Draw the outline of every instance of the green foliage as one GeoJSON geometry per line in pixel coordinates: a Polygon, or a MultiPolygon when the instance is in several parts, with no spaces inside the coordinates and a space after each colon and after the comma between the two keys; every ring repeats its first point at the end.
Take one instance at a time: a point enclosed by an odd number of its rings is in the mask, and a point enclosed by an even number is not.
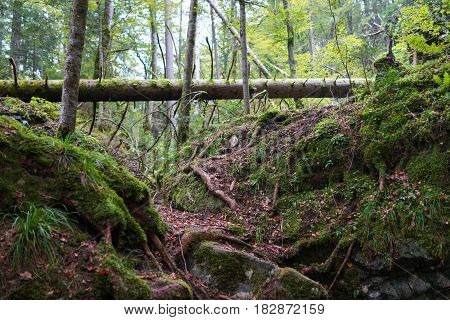
{"type": "Polygon", "coordinates": [[[56,258],[56,245],[52,237],[52,232],[60,228],[70,229],[70,223],[67,217],[67,214],[55,209],[47,208],[40,208],[30,205],[26,211],[9,215],[15,218],[13,224],[15,231],[15,236],[11,250],[14,267],[30,266],[35,262],[45,257],[50,263],[54,263],[56,258]]]}

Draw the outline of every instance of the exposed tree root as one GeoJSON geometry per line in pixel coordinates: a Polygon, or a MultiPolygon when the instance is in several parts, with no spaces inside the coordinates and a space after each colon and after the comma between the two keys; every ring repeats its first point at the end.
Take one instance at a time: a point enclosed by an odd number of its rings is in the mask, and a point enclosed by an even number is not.
{"type": "Polygon", "coordinates": [[[189,278],[188,274],[179,269],[174,262],[167,253],[164,246],[156,234],[152,233],[153,234],[148,235],[151,242],[156,248],[160,254],[162,258],[164,263],[170,270],[178,275],[178,276],[192,287],[194,295],[199,299],[210,299],[209,295],[204,289],[189,278]]]}
{"type": "Polygon", "coordinates": [[[215,189],[210,177],[204,170],[197,166],[191,164],[189,167],[193,172],[200,176],[203,181],[205,184],[208,190],[220,198],[223,202],[227,204],[227,206],[234,210],[237,206],[237,204],[235,200],[227,195],[221,190],[219,189],[215,189]]]}
{"type": "Polygon", "coordinates": [[[110,221],[108,220],[106,223],[105,229],[103,231],[104,242],[108,245],[112,245],[112,226],[110,221]]]}
{"type": "Polygon", "coordinates": [[[196,243],[203,241],[216,241],[220,240],[253,250],[254,250],[253,246],[241,240],[227,235],[223,233],[217,229],[212,230],[195,230],[189,231],[184,234],[181,239],[181,246],[180,251],[175,255],[179,256],[181,252],[188,253],[192,246],[196,243]]]}
{"type": "Polygon", "coordinates": [[[143,251],[144,253],[150,261],[150,262],[154,268],[155,267],[158,271],[162,271],[161,265],[159,263],[156,258],[153,254],[148,246],[148,244],[144,244],[143,247],[143,251]]]}
{"type": "Polygon", "coordinates": [[[335,276],[333,280],[328,289],[328,291],[330,291],[334,285],[341,273],[350,256],[354,246],[355,242],[356,241],[352,241],[349,247],[348,247],[346,255],[335,276]]]}
{"type": "Polygon", "coordinates": [[[261,132],[261,127],[259,126],[257,126],[253,132],[249,143],[246,146],[246,148],[250,148],[251,147],[255,144],[256,140],[257,139],[261,132]]]}
{"type": "Polygon", "coordinates": [[[277,200],[278,200],[279,191],[280,185],[278,180],[275,185],[272,200],[271,207],[271,211],[273,211],[276,205],[277,200]]]}

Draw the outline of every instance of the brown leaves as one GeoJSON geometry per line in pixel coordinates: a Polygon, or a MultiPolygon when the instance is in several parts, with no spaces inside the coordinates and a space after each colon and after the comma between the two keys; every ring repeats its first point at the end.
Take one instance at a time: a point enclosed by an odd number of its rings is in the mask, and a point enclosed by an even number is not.
{"type": "Polygon", "coordinates": [[[27,271],[24,272],[19,274],[20,279],[26,281],[31,280],[33,277],[31,272],[27,271]]]}

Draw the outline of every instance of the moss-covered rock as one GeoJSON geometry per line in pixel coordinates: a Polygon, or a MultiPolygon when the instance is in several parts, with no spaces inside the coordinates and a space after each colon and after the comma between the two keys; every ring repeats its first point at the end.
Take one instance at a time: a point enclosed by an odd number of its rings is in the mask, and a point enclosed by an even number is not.
{"type": "Polygon", "coordinates": [[[13,98],[0,98],[0,115],[4,115],[15,118],[15,119],[28,122],[30,124],[41,124],[48,121],[56,120],[59,115],[59,105],[55,103],[51,103],[40,98],[33,98],[29,103],[25,103],[19,99],[13,98]]]}
{"type": "Polygon", "coordinates": [[[173,188],[170,193],[170,198],[177,207],[188,212],[217,211],[224,208],[224,203],[217,197],[210,193],[203,182],[196,176],[192,173],[187,174],[183,174],[179,177],[179,181],[173,188]]]}
{"type": "Polygon", "coordinates": [[[16,121],[0,115],[0,194],[0,210],[5,211],[31,203],[41,206],[62,206],[74,212],[91,227],[100,232],[108,222],[115,226],[118,236],[117,241],[130,248],[146,242],[146,235],[141,225],[145,225],[147,229],[161,236],[165,231],[165,226],[158,214],[149,204],[149,191],[146,185],[139,181],[126,169],[104,153],[84,149],[74,145],[69,141],[63,141],[50,137],[36,134],[16,121]]]}
{"type": "Polygon", "coordinates": [[[434,148],[433,150],[421,153],[413,157],[408,163],[406,167],[406,171],[408,175],[413,181],[418,183],[421,182],[428,185],[433,186],[447,188],[450,184],[449,178],[450,159],[448,150],[441,152],[438,148],[434,148]]]}
{"type": "Polygon", "coordinates": [[[148,283],[138,277],[130,268],[126,266],[123,260],[115,254],[113,249],[105,247],[103,251],[100,266],[96,275],[95,285],[96,295],[101,299],[134,300],[147,300],[152,298],[152,292],[148,283]]]}
{"type": "Polygon", "coordinates": [[[306,277],[297,271],[291,268],[277,268],[273,278],[269,283],[267,283],[262,291],[261,298],[265,299],[288,300],[309,300],[307,299],[315,300],[327,298],[327,291],[318,283],[306,277]]]}
{"type": "Polygon", "coordinates": [[[258,258],[250,253],[232,248],[215,242],[204,241],[199,243],[197,247],[193,249],[188,258],[188,267],[191,273],[199,278],[210,286],[240,298],[249,298],[258,292],[264,282],[269,280],[277,266],[270,262],[258,258]]]}

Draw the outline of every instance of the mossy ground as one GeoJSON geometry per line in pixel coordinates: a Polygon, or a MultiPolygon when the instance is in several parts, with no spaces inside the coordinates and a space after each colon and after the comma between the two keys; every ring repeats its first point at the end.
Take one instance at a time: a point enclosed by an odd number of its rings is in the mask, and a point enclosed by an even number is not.
{"type": "MultiPolygon", "coordinates": [[[[53,120],[57,112],[53,105],[35,99],[28,105],[17,100],[3,99],[0,104],[0,208],[4,238],[0,245],[1,266],[0,296],[15,299],[27,299],[78,298],[151,299],[150,283],[140,279],[133,268],[120,253],[141,248],[151,232],[163,238],[167,227],[150,202],[149,188],[104,151],[99,143],[77,131],[62,140],[43,134],[34,126],[53,120]],[[10,248],[15,240],[13,223],[7,213],[25,211],[31,205],[44,208],[56,208],[67,212],[73,227],[69,230],[53,230],[51,236],[56,252],[56,261],[48,261],[43,257],[37,261],[29,261],[17,270],[12,261],[10,248]],[[113,247],[97,244],[107,223],[112,225],[113,247]],[[6,282],[15,284],[9,287],[6,282]]],[[[148,261],[145,257],[132,254],[141,260],[148,261]]]]}
{"type": "MultiPolygon", "coordinates": [[[[261,241],[274,241],[278,243],[303,245],[324,242],[328,249],[343,239],[357,239],[362,246],[389,256],[395,256],[397,245],[411,238],[415,239],[435,256],[442,258],[448,255],[449,221],[448,129],[450,125],[448,88],[440,81],[450,69],[450,61],[441,58],[417,67],[404,67],[394,64],[383,67],[372,87],[358,89],[355,102],[343,106],[301,110],[295,114],[272,110],[250,120],[255,123],[226,128],[227,136],[239,136],[241,148],[236,151],[225,148],[222,158],[198,160],[205,170],[212,167],[224,191],[233,183],[234,189],[228,192],[242,205],[238,215],[225,212],[234,226],[243,226],[247,231],[246,236],[261,241]],[[246,148],[250,134],[256,125],[261,127],[261,133],[250,147],[246,148]],[[271,208],[275,187],[279,189],[275,206],[271,208]]],[[[180,184],[178,194],[184,194],[189,190],[180,184]]]]}

